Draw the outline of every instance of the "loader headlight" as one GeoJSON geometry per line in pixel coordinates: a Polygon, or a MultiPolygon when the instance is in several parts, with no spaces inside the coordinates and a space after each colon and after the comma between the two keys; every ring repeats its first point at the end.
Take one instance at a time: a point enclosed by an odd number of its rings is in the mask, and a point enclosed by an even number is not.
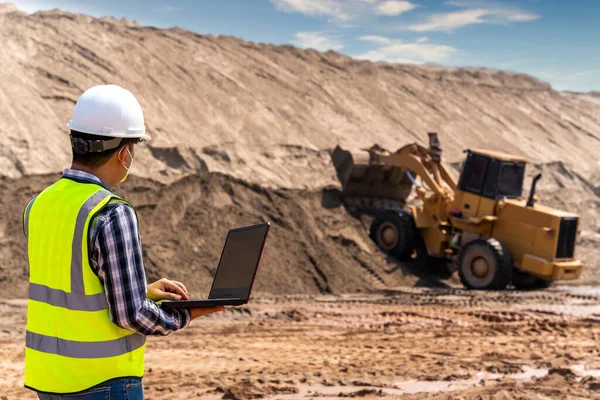
{"type": "Polygon", "coordinates": [[[543,230],[544,230],[546,234],[550,236],[554,234],[555,230],[552,228],[548,227],[544,227],[543,230]]]}

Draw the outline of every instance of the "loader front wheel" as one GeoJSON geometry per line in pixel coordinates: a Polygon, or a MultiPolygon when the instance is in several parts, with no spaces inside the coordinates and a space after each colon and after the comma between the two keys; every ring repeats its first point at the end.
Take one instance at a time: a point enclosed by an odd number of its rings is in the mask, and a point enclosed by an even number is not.
{"type": "Polygon", "coordinates": [[[412,214],[409,211],[403,210],[396,211],[392,210],[386,210],[377,214],[373,220],[370,229],[370,236],[375,243],[385,252],[401,260],[406,260],[410,258],[414,250],[417,233],[412,214]]]}
{"type": "Polygon", "coordinates": [[[501,290],[506,288],[513,278],[513,272],[512,257],[505,247],[498,240],[491,238],[485,239],[477,239],[467,244],[462,250],[458,261],[459,275],[464,286],[470,289],[485,290],[501,290]]]}

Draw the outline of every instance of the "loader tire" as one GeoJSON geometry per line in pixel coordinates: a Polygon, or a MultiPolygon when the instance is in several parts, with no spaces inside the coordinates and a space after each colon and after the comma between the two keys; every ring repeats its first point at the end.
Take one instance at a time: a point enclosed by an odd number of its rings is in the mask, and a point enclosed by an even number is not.
{"type": "Polygon", "coordinates": [[[469,243],[463,248],[459,257],[458,266],[460,279],[462,283],[466,288],[480,290],[501,290],[506,288],[513,278],[513,268],[512,257],[506,248],[497,240],[493,238],[477,239],[469,243]]]}
{"type": "Polygon", "coordinates": [[[373,220],[370,229],[370,236],[375,243],[385,252],[401,260],[405,260],[410,259],[414,251],[416,239],[418,234],[415,225],[412,213],[406,210],[385,210],[378,213],[373,220]]]}

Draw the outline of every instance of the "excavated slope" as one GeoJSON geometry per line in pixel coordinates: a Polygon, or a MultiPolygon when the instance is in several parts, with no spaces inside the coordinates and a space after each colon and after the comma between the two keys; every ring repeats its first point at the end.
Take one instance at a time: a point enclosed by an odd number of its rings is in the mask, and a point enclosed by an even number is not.
{"type": "MultiPolygon", "coordinates": [[[[129,178],[117,192],[135,204],[140,222],[147,279],[151,281],[165,276],[182,281],[198,295],[207,295],[216,268],[227,230],[232,227],[268,221],[272,224],[255,287],[258,292],[283,293],[333,293],[362,291],[415,283],[418,279],[411,274],[411,266],[399,265],[392,259],[384,256],[369,238],[361,221],[351,217],[341,205],[338,191],[331,189],[312,191],[293,189],[268,189],[220,174],[205,173],[189,176],[168,185],[137,177],[129,178]]],[[[5,293],[26,296],[27,282],[26,246],[22,228],[22,210],[27,201],[45,187],[58,179],[59,175],[52,174],[13,179],[0,179],[0,204],[5,214],[0,223],[0,288],[5,293]]]]}
{"type": "Polygon", "coordinates": [[[600,101],[597,96],[554,91],[546,84],[525,75],[480,69],[457,69],[395,65],[357,61],[333,52],[323,53],[291,47],[250,43],[235,38],[200,35],[179,29],[161,30],[111,18],[100,19],[57,11],[26,14],[0,4],[0,204],[0,289],[7,295],[25,296],[27,278],[26,251],[21,229],[21,214],[26,201],[56,179],[70,159],[66,125],[76,99],[86,88],[101,83],[117,83],[132,90],[143,106],[152,142],[140,145],[130,179],[118,191],[138,207],[148,279],[168,276],[186,281],[189,287],[203,295],[208,288],[225,234],[229,227],[269,220],[274,224],[256,285],[258,291],[277,293],[304,293],[362,291],[399,285],[435,284],[418,267],[401,265],[380,253],[367,236],[368,221],[354,219],[339,205],[338,186],[328,152],[338,143],[350,148],[368,147],[375,143],[393,149],[413,141],[424,143],[427,131],[439,131],[446,161],[456,167],[466,146],[508,150],[533,160],[527,175],[543,171],[538,193],[544,203],[578,212],[583,217],[579,253],[587,265],[581,284],[598,282],[600,181],[600,101]]]}
{"type": "MultiPolygon", "coordinates": [[[[256,283],[256,291],[280,294],[293,293],[315,294],[367,291],[398,286],[458,284],[457,280],[443,281],[437,279],[418,262],[403,264],[379,251],[368,236],[369,218],[353,219],[341,204],[339,191],[331,187],[318,190],[286,189],[270,189],[217,173],[203,173],[189,176],[167,185],[143,178],[131,177],[116,192],[136,205],[140,222],[145,266],[149,281],[165,276],[180,280],[198,295],[207,294],[227,230],[231,227],[270,221],[272,225],[256,283]]],[[[0,209],[4,210],[0,223],[0,289],[5,295],[26,296],[27,282],[26,246],[22,228],[22,210],[28,200],[60,176],[49,174],[12,179],[0,177],[0,209]]],[[[600,194],[599,188],[573,176],[574,172],[560,163],[534,167],[545,175],[548,188],[538,193],[545,203],[559,207],[567,206],[581,215],[583,232],[577,252],[586,264],[583,277],[575,283],[600,284],[597,261],[600,257],[600,231],[595,232],[599,223],[597,210],[600,204],[594,197],[600,194]]]]}
{"type": "Polygon", "coordinates": [[[439,132],[447,161],[459,161],[465,147],[491,147],[524,155],[539,163],[562,161],[587,178],[600,167],[597,155],[600,145],[600,102],[594,96],[554,91],[549,85],[524,74],[473,68],[459,69],[397,65],[356,60],[333,52],[323,53],[291,47],[251,43],[236,38],[201,35],[180,29],[158,29],[112,18],[97,18],[55,10],[28,15],[0,4],[0,114],[0,173],[10,177],[59,171],[71,160],[66,125],[78,96],[91,85],[114,82],[131,90],[141,102],[152,141],[140,151],[133,172],[167,183],[183,175],[209,169],[271,186],[313,188],[336,182],[327,151],[338,143],[351,148],[370,147],[374,142],[393,150],[411,141],[425,142],[428,130],[439,132]]]}

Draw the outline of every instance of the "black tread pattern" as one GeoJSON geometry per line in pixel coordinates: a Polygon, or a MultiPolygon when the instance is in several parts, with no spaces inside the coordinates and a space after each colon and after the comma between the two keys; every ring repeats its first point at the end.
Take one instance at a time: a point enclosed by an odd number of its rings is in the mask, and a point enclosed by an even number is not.
{"type": "Polygon", "coordinates": [[[466,288],[472,289],[495,290],[501,290],[506,288],[512,280],[513,276],[513,264],[512,257],[508,251],[497,239],[491,238],[481,238],[468,243],[462,250],[460,255],[458,264],[459,268],[459,276],[462,283],[466,288]],[[474,286],[463,273],[463,264],[464,256],[472,246],[481,246],[489,248],[493,252],[496,263],[496,273],[490,284],[483,288],[474,286]]]}
{"type": "Polygon", "coordinates": [[[418,233],[417,232],[413,217],[411,212],[406,210],[385,210],[378,213],[373,220],[370,229],[370,237],[377,244],[377,239],[376,235],[378,230],[382,223],[388,221],[393,223],[398,231],[399,239],[397,245],[389,253],[400,260],[406,260],[410,258],[414,250],[418,233]]]}

